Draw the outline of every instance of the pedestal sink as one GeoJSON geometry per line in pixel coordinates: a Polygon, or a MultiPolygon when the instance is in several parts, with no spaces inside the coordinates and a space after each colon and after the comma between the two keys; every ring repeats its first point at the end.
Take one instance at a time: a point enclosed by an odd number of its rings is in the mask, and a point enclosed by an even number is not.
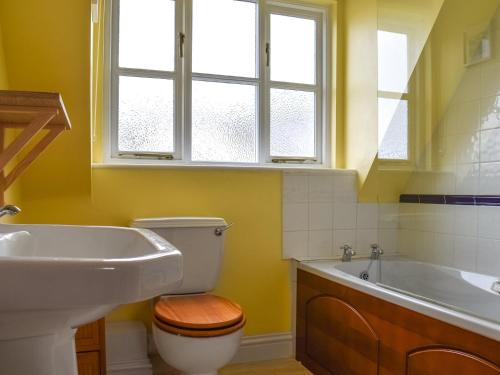
{"type": "Polygon", "coordinates": [[[66,226],[56,225],[0,225],[0,374],[13,375],[77,375],[74,342],[74,335],[76,327],[102,317],[119,305],[148,299],[164,293],[182,278],[182,257],[180,252],[164,239],[148,230],[112,227],[66,226]]]}

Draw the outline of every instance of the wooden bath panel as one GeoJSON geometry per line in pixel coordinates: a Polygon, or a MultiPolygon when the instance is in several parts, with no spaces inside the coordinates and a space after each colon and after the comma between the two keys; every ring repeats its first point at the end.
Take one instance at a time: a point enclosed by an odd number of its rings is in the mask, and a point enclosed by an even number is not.
{"type": "Polygon", "coordinates": [[[500,342],[474,333],[347,287],[304,271],[298,269],[297,308],[297,359],[315,374],[364,375],[369,374],[390,375],[500,375],[500,342]]]}

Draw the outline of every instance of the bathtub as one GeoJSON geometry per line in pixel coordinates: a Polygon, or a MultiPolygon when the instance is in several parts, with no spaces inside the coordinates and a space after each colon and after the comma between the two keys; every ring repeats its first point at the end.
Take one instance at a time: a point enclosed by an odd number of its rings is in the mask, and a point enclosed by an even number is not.
{"type": "Polygon", "coordinates": [[[355,259],[351,262],[344,262],[328,260],[310,261],[302,261],[298,263],[298,268],[346,286],[372,295],[387,301],[496,340],[500,341],[500,277],[490,276],[401,258],[383,257],[381,261],[376,261],[371,264],[369,259],[355,259]]]}

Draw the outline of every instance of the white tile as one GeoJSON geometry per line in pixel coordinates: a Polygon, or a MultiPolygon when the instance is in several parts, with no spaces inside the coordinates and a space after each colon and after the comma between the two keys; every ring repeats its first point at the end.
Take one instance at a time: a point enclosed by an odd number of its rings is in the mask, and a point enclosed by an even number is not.
{"type": "Polygon", "coordinates": [[[483,273],[496,276],[500,276],[500,241],[496,240],[478,239],[477,260],[477,270],[479,273],[483,273]]]}
{"type": "Polygon", "coordinates": [[[481,163],[480,166],[479,189],[479,193],[483,195],[496,195],[500,194],[500,162],[496,162],[494,163],[481,163]]]}
{"type": "Polygon", "coordinates": [[[308,201],[308,193],[309,187],[308,180],[308,176],[304,174],[295,174],[288,172],[283,174],[283,198],[284,202],[299,203],[304,203],[308,201]]]}
{"type": "Polygon", "coordinates": [[[436,205],[436,211],[435,232],[446,234],[454,234],[455,216],[455,206],[449,205],[436,205]]]}
{"type": "Polygon", "coordinates": [[[435,253],[434,255],[435,247],[435,242],[436,244],[435,238],[436,234],[431,232],[421,232],[417,231],[414,236],[415,244],[414,258],[421,261],[428,262],[433,262],[435,259],[435,253]]]}
{"type": "Polygon", "coordinates": [[[406,229],[400,229],[398,232],[398,252],[403,255],[411,257],[413,256],[416,250],[415,231],[406,229]]]}
{"type": "Polygon", "coordinates": [[[439,159],[440,165],[452,165],[456,164],[456,149],[457,147],[456,142],[455,135],[450,133],[445,135],[444,135],[438,139],[438,144],[437,155],[439,159]]]}
{"type": "Polygon", "coordinates": [[[283,205],[283,231],[291,231],[308,230],[309,226],[309,205],[306,203],[288,203],[286,201],[283,205]]]}
{"type": "Polygon", "coordinates": [[[378,227],[382,229],[397,229],[399,226],[399,203],[385,203],[383,204],[379,204],[379,211],[378,209],[379,220],[378,227]]]}
{"type": "Polygon", "coordinates": [[[477,206],[463,206],[457,205],[455,207],[455,211],[454,215],[455,219],[454,224],[454,230],[456,235],[469,236],[476,236],[477,232],[477,224],[478,226],[477,217],[477,206]]]}
{"type": "Polygon", "coordinates": [[[313,174],[309,176],[309,202],[333,202],[333,175],[329,174],[325,174],[317,175],[313,174]]]}
{"type": "Polygon", "coordinates": [[[453,266],[454,255],[453,251],[454,245],[454,237],[450,235],[442,234],[436,234],[434,238],[433,255],[433,262],[440,265],[449,266],[453,266]]]}
{"type": "Polygon", "coordinates": [[[308,256],[308,239],[309,235],[308,231],[300,231],[296,232],[283,232],[283,258],[304,257],[308,256]]]}
{"type": "Polygon", "coordinates": [[[355,230],[334,230],[333,235],[333,254],[336,256],[342,256],[343,251],[341,249],[342,246],[347,244],[348,245],[355,249],[356,241],[356,234],[355,230]]]}
{"type": "Polygon", "coordinates": [[[490,97],[484,98],[481,101],[481,129],[488,129],[500,127],[500,96],[494,96],[490,97]]]}
{"type": "Polygon", "coordinates": [[[357,200],[357,175],[353,174],[334,174],[334,198],[335,202],[348,203],[355,203],[357,200]]]}
{"type": "Polygon", "coordinates": [[[500,241],[500,207],[496,207],[480,206],[478,209],[478,237],[482,238],[499,239],[500,241]]]}
{"type": "Polygon", "coordinates": [[[472,133],[462,133],[455,135],[455,141],[456,163],[459,164],[479,162],[480,156],[480,132],[474,132],[472,133]]]}
{"type": "Polygon", "coordinates": [[[472,67],[469,69],[465,70],[458,88],[457,88],[454,99],[455,102],[462,102],[479,98],[481,91],[481,70],[477,67],[472,67]]]}
{"type": "Polygon", "coordinates": [[[358,253],[358,255],[369,255],[371,251],[371,245],[378,243],[378,230],[374,229],[356,229],[356,250],[358,253]]]}
{"type": "Polygon", "coordinates": [[[356,223],[357,205],[354,203],[335,203],[333,207],[334,221],[333,225],[335,229],[356,229],[356,223]]]}
{"type": "Polygon", "coordinates": [[[480,158],[481,162],[491,162],[500,161],[500,129],[492,129],[490,130],[485,130],[481,132],[481,147],[480,158]]]}
{"type": "Polygon", "coordinates": [[[398,251],[398,229],[379,229],[378,236],[378,243],[383,250],[386,255],[392,254],[396,254],[398,251]]]}
{"type": "Polygon", "coordinates": [[[309,242],[308,255],[311,257],[328,257],[332,256],[332,245],[333,235],[332,230],[326,230],[322,231],[309,231],[309,242]]]}
{"type": "Polygon", "coordinates": [[[416,229],[415,224],[416,208],[418,204],[407,203],[403,203],[399,205],[400,219],[400,228],[407,229],[416,229]]]}
{"type": "Polygon", "coordinates": [[[309,230],[324,230],[326,229],[331,230],[333,229],[333,203],[309,203],[309,230]]]}
{"type": "Polygon", "coordinates": [[[475,132],[480,129],[480,100],[478,99],[476,100],[468,101],[459,106],[458,115],[458,131],[461,133],[471,133],[475,132]]]}
{"type": "Polygon", "coordinates": [[[434,181],[434,187],[433,194],[455,194],[456,184],[456,176],[455,171],[441,171],[433,175],[434,181]]]}
{"type": "Polygon", "coordinates": [[[427,204],[420,204],[416,210],[416,229],[427,232],[437,232],[439,221],[439,214],[441,210],[441,205],[427,204]]]}
{"type": "Polygon", "coordinates": [[[453,266],[460,269],[468,271],[475,271],[476,269],[477,237],[470,237],[456,236],[454,239],[454,257],[453,266]]]}
{"type": "Polygon", "coordinates": [[[378,228],[378,204],[374,203],[358,203],[357,216],[357,222],[356,227],[359,229],[374,229],[378,228]]]}
{"type": "MultiPolygon", "coordinates": [[[[484,97],[494,96],[500,94],[500,63],[495,63],[493,64],[486,64],[482,66],[481,73],[481,79],[480,83],[481,87],[481,96],[484,97]]],[[[474,86],[474,92],[476,89],[474,86]]],[[[475,94],[470,93],[474,96],[475,94]]]]}
{"type": "Polygon", "coordinates": [[[458,164],[456,167],[456,194],[461,195],[473,195],[478,194],[479,188],[479,178],[480,168],[479,163],[474,163],[472,164],[458,164]]]}

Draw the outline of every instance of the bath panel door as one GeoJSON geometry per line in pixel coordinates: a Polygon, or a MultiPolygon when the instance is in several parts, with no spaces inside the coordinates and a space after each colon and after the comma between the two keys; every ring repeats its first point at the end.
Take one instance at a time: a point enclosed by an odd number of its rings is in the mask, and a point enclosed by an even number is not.
{"type": "Polygon", "coordinates": [[[370,325],[355,308],[337,298],[329,296],[319,296],[308,301],[306,307],[306,335],[305,346],[307,355],[333,374],[340,374],[344,375],[353,374],[376,375],[378,371],[379,338],[370,325]]]}
{"type": "Polygon", "coordinates": [[[407,375],[455,375],[459,374],[476,375],[500,375],[500,368],[494,364],[486,360],[469,353],[452,349],[444,348],[434,348],[417,351],[409,354],[407,360],[407,375]]]}

